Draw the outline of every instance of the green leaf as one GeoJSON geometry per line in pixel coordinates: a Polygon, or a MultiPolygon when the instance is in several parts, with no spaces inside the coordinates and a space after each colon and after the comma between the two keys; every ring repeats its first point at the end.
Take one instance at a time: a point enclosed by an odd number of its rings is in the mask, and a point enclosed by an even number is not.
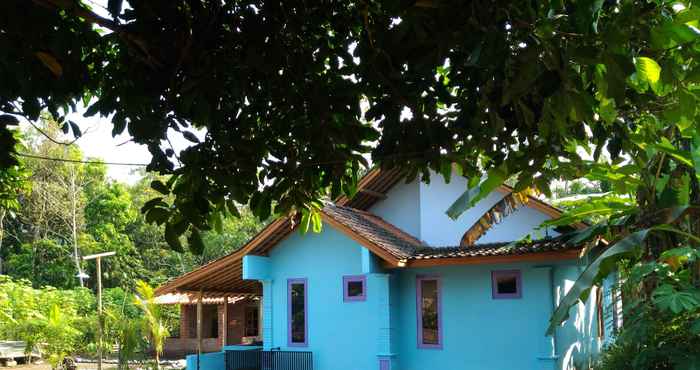
{"type": "Polygon", "coordinates": [[[570,309],[580,300],[585,302],[591,289],[594,285],[599,283],[616,268],[616,263],[621,259],[633,255],[637,252],[651,230],[645,229],[631,234],[609,247],[592,262],[587,267],[561,301],[550,319],[550,324],[547,330],[547,335],[551,335],[555,332],[556,327],[568,319],[570,309]]]}
{"type": "Polygon", "coordinates": [[[569,234],[571,237],[568,242],[575,245],[585,242],[593,238],[604,234],[607,229],[607,226],[602,224],[595,224],[597,225],[590,226],[582,230],[576,231],[569,234]]]}
{"type": "Polygon", "coordinates": [[[183,252],[184,250],[181,242],[180,237],[184,231],[178,230],[180,228],[175,224],[167,223],[165,227],[165,239],[168,244],[172,250],[179,252],[183,252]]]}
{"type": "Polygon", "coordinates": [[[319,211],[314,209],[310,212],[311,216],[312,229],[314,233],[320,233],[322,229],[322,222],[321,215],[319,211]]]}
{"type": "Polygon", "coordinates": [[[468,189],[449,207],[446,213],[451,219],[455,220],[464,212],[475,205],[479,201],[489,195],[491,192],[504,183],[508,176],[506,172],[503,168],[499,167],[500,168],[495,168],[488,172],[486,179],[476,186],[468,189]]]}
{"type": "Polygon", "coordinates": [[[182,134],[184,138],[193,143],[200,143],[200,141],[198,137],[196,135],[189,131],[183,131],[182,134]]]}
{"type": "Polygon", "coordinates": [[[113,18],[117,18],[120,13],[121,13],[123,0],[109,0],[108,3],[108,9],[113,18]]]}
{"type": "Polygon", "coordinates": [[[168,219],[170,215],[169,210],[161,207],[154,207],[149,210],[146,214],[146,221],[150,223],[155,223],[161,225],[165,223],[168,219]]]}
{"type": "Polygon", "coordinates": [[[74,136],[76,137],[74,138],[78,138],[82,136],[82,133],[78,125],[78,124],[73,121],[69,120],[68,123],[69,123],[74,136]]]}
{"type": "Polygon", "coordinates": [[[696,319],[692,324],[690,329],[692,333],[696,335],[700,335],[700,319],[696,319]]]}
{"type": "Polygon", "coordinates": [[[163,202],[163,197],[156,197],[146,202],[142,207],[141,212],[145,213],[152,208],[159,206],[164,207],[168,207],[167,203],[163,202]]]}
{"type": "Polygon", "coordinates": [[[301,220],[299,227],[300,233],[304,234],[307,233],[311,223],[311,211],[307,209],[303,209],[302,211],[302,215],[301,220]]]}
{"type": "Polygon", "coordinates": [[[660,141],[650,146],[656,149],[669,155],[678,162],[691,167],[695,166],[691,157],[691,153],[687,151],[679,149],[675,146],[666,138],[661,138],[660,141]]]}
{"type": "Polygon", "coordinates": [[[161,181],[159,180],[155,180],[150,183],[151,188],[164,195],[166,195],[170,194],[170,190],[168,186],[161,181]]]}
{"type": "Polygon", "coordinates": [[[694,354],[684,354],[686,355],[677,356],[673,358],[674,365],[674,370],[700,370],[700,355],[694,354]]]}
{"type": "Polygon", "coordinates": [[[635,61],[636,72],[639,79],[647,82],[652,89],[658,88],[661,72],[661,68],[658,63],[654,60],[650,58],[646,57],[638,57],[635,61]]]}
{"type": "Polygon", "coordinates": [[[84,117],[89,117],[93,116],[98,113],[99,113],[100,109],[100,101],[97,101],[89,107],[88,108],[84,114],[84,117]]]}
{"type": "Polygon", "coordinates": [[[662,310],[670,311],[677,315],[683,311],[692,312],[700,306],[700,302],[697,298],[697,295],[686,291],[679,291],[673,286],[669,284],[663,284],[654,290],[652,297],[654,304],[662,310]]]}
{"type": "Polygon", "coordinates": [[[63,66],[61,65],[53,54],[47,52],[43,52],[39,51],[34,53],[34,54],[52,73],[56,78],[60,78],[63,74],[63,66]]]}
{"type": "Polygon", "coordinates": [[[692,161],[692,165],[695,171],[696,176],[700,179],[700,131],[696,131],[693,136],[691,143],[691,153],[690,153],[692,161]]]}
{"type": "Polygon", "coordinates": [[[19,121],[15,116],[7,114],[3,114],[1,115],[0,116],[0,127],[7,126],[15,126],[19,124],[19,121]]]}
{"type": "Polygon", "coordinates": [[[204,243],[201,237],[199,230],[193,227],[188,238],[188,243],[189,249],[193,254],[197,255],[201,255],[204,250],[204,243]]]}
{"type": "Polygon", "coordinates": [[[212,212],[210,217],[211,221],[212,224],[215,231],[220,234],[223,233],[223,223],[222,216],[220,212],[212,212]]]}

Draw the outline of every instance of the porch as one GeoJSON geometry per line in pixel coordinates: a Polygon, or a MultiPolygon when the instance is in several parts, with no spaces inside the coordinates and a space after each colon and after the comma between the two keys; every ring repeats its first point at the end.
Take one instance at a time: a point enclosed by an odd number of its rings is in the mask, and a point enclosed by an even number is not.
{"type": "Polygon", "coordinates": [[[262,343],[262,331],[260,298],[252,294],[236,295],[209,293],[202,293],[201,301],[198,293],[171,293],[158,296],[157,303],[167,305],[179,305],[180,311],[179,330],[171,337],[165,340],[163,357],[168,358],[182,358],[190,354],[219,352],[229,346],[254,346],[262,343]]]}

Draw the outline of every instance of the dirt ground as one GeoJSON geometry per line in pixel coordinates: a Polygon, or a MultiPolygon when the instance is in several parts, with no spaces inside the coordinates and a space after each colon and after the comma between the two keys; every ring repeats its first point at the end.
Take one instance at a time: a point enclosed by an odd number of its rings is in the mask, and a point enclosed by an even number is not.
{"type": "MultiPolygon", "coordinates": [[[[19,370],[51,370],[50,364],[46,363],[42,363],[42,364],[20,365],[13,367],[0,367],[0,369],[6,370],[10,370],[14,369],[19,370]]],[[[77,369],[84,370],[93,370],[97,369],[97,364],[79,364],[77,369]]],[[[116,367],[109,365],[103,366],[103,370],[111,370],[116,369],[116,367]]]]}

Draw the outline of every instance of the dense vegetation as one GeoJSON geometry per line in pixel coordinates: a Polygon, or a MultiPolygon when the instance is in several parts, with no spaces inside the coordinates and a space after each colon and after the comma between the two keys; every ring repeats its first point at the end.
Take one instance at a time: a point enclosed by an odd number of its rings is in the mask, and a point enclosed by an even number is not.
{"type": "MultiPolygon", "coordinates": [[[[141,180],[133,184],[125,184],[109,179],[106,174],[106,166],[95,159],[96,163],[82,164],[31,158],[24,158],[18,170],[22,172],[22,187],[13,188],[20,194],[13,198],[13,206],[2,220],[3,236],[0,246],[0,271],[13,277],[31,281],[34,287],[50,286],[61,289],[69,289],[80,285],[80,280],[76,278],[78,271],[85,271],[91,278],[86,281],[86,286],[94,288],[95,264],[79,261],[80,256],[106,251],[117,251],[116,257],[103,260],[103,282],[106,287],[120,287],[132,291],[138,278],[156,286],[168,279],[186,272],[203,263],[226,254],[243,244],[251,236],[260,229],[262,224],[244,210],[241,218],[228,218],[222,222],[221,233],[214,231],[203,234],[204,251],[200,254],[179,253],[167,248],[162,227],[149,223],[140,211],[141,207],[157,194],[149,185],[156,177],[144,174],[141,180]]],[[[76,146],[59,145],[36,133],[28,132],[25,136],[25,151],[32,155],[62,159],[85,160],[76,146]]],[[[43,131],[58,137],[57,128],[48,120],[43,131]]]]}
{"type": "MultiPolygon", "coordinates": [[[[33,288],[28,280],[14,280],[7,276],[0,276],[0,340],[20,340],[27,343],[26,354],[40,351],[54,369],[67,356],[79,354],[93,357],[97,352],[97,306],[94,295],[88,288],[77,288],[69,290],[61,290],[51,287],[33,288]]],[[[102,352],[120,359],[120,368],[127,369],[127,360],[144,359],[168,334],[168,328],[177,330],[178,312],[168,307],[160,307],[153,304],[152,289],[144,282],[139,282],[135,292],[131,293],[121,288],[106,289],[103,294],[105,339],[102,352]],[[154,328],[159,328],[158,335],[154,335],[154,328]]]]}
{"type": "MultiPolygon", "coordinates": [[[[128,359],[143,358],[144,354],[162,346],[165,337],[179,330],[179,312],[176,307],[154,305],[152,285],[156,285],[238,248],[263,226],[245,210],[241,217],[222,220],[221,233],[213,232],[203,233],[203,251],[198,256],[188,252],[180,253],[167,248],[162,227],[149,223],[140,211],[142,205],[155,195],[149,184],[156,178],[142,173],[142,178],[134,184],[124,184],[108,178],[105,165],[97,159],[84,158],[76,146],[59,144],[34,131],[23,134],[23,152],[33,156],[82,161],[90,163],[65,162],[27,157],[8,174],[10,180],[5,183],[13,195],[0,200],[0,299],[0,340],[21,340],[26,342],[28,351],[38,347],[54,367],[67,355],[82,354],[93,357],[97,352],[97,310],[95,293],[95,264],[80,260],[80,256],[106,251],[116,251],[116,256],[103,260],[104,312],[105,333],[104,352],[116,357],[125,365],[128,359]],[[79,271],[85,272],[91,277],[84,283],[76,277],[79,271]]],[[[48,118],[41,123],[42,131],[54,139],[60,136],[55,123],[48,118]]]]}

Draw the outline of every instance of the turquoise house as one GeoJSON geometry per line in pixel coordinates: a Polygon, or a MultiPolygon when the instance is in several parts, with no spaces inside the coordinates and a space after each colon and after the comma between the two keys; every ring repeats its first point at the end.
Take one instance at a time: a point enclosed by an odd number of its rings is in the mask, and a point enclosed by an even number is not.
{"type": "MultiPolygon", "coordinates": [[[[524,199],[514,198],[510,188],[503,186],[453,221],[444,212],[467,187],[466,180],[458,176],[447,182],[435,175],[429,184],[416,181],[405,184],[399,171],[374,169],[361,180],[357,195],[351,199],[343,197],[328,203],[322,211],[323,231],[300,234],[292,218],[282,217],[273,222],[238,251],[173,280],[158,289],[158,294],[197,294],[208,297],[248,297],[239,301],[257,304],[258,341],[243,342],[228,335],[231,326],[241,323],[226,316],[233,306],[218,310],[221,350],[188,356],[188,369],[402,370],[451,369],[527,370],[586,369],[621,324],[620,305],[612,282],[595,289],[588,301],[572,308],[570,319],[551,336],[544,336],[551,313],[586,265],[579,248],[567,243],[560,230],[539,228],[543,221],[560,216],[559,210],[535,198],[524,199]],[[530,242],[517,242],[530,234],[530,242]]],[[[205,306],[200,299],[197,311],[200,325],[205,306]]]]}

